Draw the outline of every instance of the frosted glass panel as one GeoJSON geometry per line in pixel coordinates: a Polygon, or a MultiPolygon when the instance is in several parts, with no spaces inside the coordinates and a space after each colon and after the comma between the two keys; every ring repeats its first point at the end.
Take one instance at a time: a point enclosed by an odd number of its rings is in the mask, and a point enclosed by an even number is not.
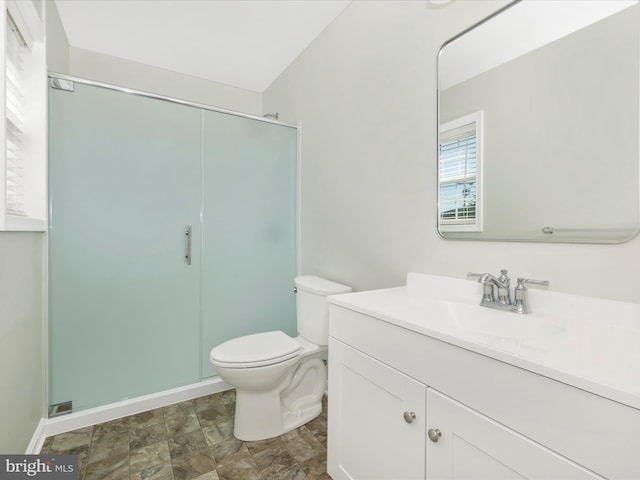
{"type": "Polygon", "coordinates": [[[76,83],[74,92],[50,89],[50,201],[50,404],[72,400],[76,410],[196,382],[200,379],[199,285],[201,182],[201,109],[76,83]],[[186,238],[185,227],[193,224],[193,266],[185,263],[186,238]]]}
{"type": "Polygon", "coordinates": [[[281,330],[290,335],[296,335],[294,284],[296,261],[297,129],[207,110],[204,114],[204,211],[202,274],[202,359],[203,377],[216,373],[209,360],[209,351],[221,342],[242,335],[273,330],[281,330]]]}

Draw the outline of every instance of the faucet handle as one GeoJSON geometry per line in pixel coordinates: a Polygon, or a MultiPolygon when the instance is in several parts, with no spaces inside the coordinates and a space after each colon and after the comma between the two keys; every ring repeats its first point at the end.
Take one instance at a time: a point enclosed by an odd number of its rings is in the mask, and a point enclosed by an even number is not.
{"type": "MultiPolygon", "coordinates": [[[[499,281],[505,283],[509,281],[509,277],[507,276],[508,270],[502,268],[500,272],[502,274],[498,277],[497,277],[499,281]]],[[[481,273],[467,272],[467,277],[476,278],[480,278],[488,274],[484,273],[481,273]]]]}
{"type": "Polygon", "coordinates": [[[517,278],[517,285],[514,290],[514,298],[512,310],[517,313],[526,314],[530,313],[528,304],[527,291],[525,284],[532,284],[537,285],[548,286],[550,281],[544,280],[536,280],[521,278],[517,278]]]}
{"type": "Polygon", "coordinates": [[[524,289],[524,284],[529,284],[545,286],[549,286],[549,281],[545,280],[537,280],[521,278],[517,278],[518,286],[522,286],[524,289]]]}

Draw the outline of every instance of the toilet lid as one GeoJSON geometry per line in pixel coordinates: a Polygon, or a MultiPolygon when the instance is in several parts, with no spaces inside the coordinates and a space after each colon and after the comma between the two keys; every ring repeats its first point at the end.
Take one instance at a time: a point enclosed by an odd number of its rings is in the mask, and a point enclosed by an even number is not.
{"type": "Polygon", "coordinates": [[[282,331],[272,331],[235,338],[223,343],[211,350],[210,357],[213,364],[233,368],[245,368],[270,365],[281,362],[299,355],[301,345],[282,331]]]}

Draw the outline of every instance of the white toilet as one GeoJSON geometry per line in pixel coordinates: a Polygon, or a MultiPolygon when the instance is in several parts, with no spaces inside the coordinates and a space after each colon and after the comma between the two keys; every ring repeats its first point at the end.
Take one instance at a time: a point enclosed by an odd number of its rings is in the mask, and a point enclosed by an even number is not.
{"type": "Polygon", "coordinates": [[[221,344],[211,350],[210,359],[222,380],[236,388],[236,402],[234,436],[242,441],[252,441],[275,437],[306,423],[320,414],[322,409],[322,397],[326,388],[327,378],[326,368],[323,357],[327,350],[329,320],[326,296],[353,291],[350,287],[314,276],[303,276],[295,278],[298,337],[292,338],[278,330],[240,337],[221,344]]]}

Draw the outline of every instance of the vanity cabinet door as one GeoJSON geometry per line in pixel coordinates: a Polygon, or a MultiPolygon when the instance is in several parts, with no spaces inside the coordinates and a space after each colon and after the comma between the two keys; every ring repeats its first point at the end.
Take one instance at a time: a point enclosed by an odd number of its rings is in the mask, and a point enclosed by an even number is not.
{"type": "Polygon", "coordinates": [[[330,337],[329,346],[329,413],[328,436],[328,472],[333,480],[350,479],[391,479],[396,480],[425,479],[425,386],[409,377],[330,337]]]}
{"type": "Polygon", "coordinates": [[[440,393],[428,387],[427,392],[427,416],[426,479],[500,480],[507,479],[598,479],[602,478],[544,447],[440,393]]]}

